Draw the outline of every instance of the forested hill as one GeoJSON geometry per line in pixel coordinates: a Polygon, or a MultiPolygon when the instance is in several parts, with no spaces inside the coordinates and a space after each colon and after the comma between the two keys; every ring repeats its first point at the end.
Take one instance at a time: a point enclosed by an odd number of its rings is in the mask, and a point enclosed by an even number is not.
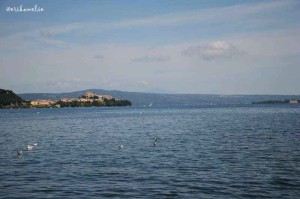
{"type": "Polygon", "coordinates": [[[17,106],[21,104],[23,104],[21,103],[26,101],[24,100],[13,92],[14,91],[8,90],[0,89],[0,108],[4,108],[3,107],[12,105],[12,104],[17,106]]]}
{"type": "Polygon", "coordinates": [[[22,98],[28,100],[47,99],[58,100],[64,98],[77,98],[83,95],[88,91],[90,91],[96,94],[110,95],[116,98],[123,99],[127,99],[131,101],[133,106],[147,106],[151,104],[154,106],[167,106],[196,105],[219,104],[251,104],[251,102],[271,100],[299,99],[300,95],[223,95],[201,94],[162,94],[152,93],[130,92],[114,90],[92,89],[87,90],[64,93],[29,93],[19,94],[22,98]]]}

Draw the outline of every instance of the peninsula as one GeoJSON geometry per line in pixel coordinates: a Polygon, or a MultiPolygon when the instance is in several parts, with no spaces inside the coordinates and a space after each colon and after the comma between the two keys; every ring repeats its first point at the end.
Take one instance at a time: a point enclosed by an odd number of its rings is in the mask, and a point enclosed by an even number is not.
{"type": "Polygon", "coordinates": [[[77,98],[63,98],[59,100],[48,100],[44,99],[28,101],[23,99],[14,93],[13,91],[9,90],[0,89],[0,108],[7,108],[5,109],[12,108],[52,108],[75,107],[90,107],[113,106],[130,106],[133,104],[128,100],[118,99],[110,95],[95,94],[91,92],[87,92],[83,95],[77,98]]]}
{"type": "Polygon", "coordinates": [[[13,91],[9,90],[0,89],[0,108],[29,108],[30,101],[27,101],[23,99],[14,93],[13,91]]]}
{"type": "Polygon", "coordinates": [[[252,104],[298,104],[300,100],[294,99],[288,99],[284,100],[270,100],[264,101],[252,102],[252,104]]]}

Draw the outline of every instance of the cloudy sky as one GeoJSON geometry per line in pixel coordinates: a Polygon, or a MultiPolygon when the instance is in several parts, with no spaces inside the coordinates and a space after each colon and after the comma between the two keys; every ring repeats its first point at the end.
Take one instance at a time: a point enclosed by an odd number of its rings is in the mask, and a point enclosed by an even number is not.
{"type": "Polygon", "coordinates": [[[235,94],[300,94],[300,0],[270,1],[208,0],[170,1],[159,0],[143,1],[113,1],[79,0],[75,1],[35,0],[0,0],[0,88],[9,89],[18,93],[33,92],[66,92],[93,88],[110,89],[129,91],[167,93],[235,94]],[[22,8],[42,7],[44,12],[12,12],[10,8],[19,8],[22,4],[22,8]]]}

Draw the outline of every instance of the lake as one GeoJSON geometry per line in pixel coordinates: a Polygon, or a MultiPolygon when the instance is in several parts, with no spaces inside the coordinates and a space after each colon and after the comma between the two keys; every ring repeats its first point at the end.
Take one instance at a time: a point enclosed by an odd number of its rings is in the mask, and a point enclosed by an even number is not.
{"type": "Polygon", "coordinates": [[[0,169],[0,198],[126,198],[298,198],[300,194],[300,105],[247,105],[245,106],[159,107],[78,108],[38,109],[0,110],[0,134],[1,138],[0,169]],[[27,151],[26,146],[37,143],[32,151],[27,151]],[[16,150],[23,150],[23,155],[17,155],[16,150]],[[155,136],[158,144],[154,146],[155,136]],[[119,149],[120,144],[123,148],[119,149]]]}

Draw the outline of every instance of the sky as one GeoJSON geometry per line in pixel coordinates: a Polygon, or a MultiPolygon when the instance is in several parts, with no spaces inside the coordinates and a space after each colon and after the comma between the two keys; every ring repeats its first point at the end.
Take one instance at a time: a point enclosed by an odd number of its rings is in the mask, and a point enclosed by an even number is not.
{"type": "Polygon", "coordinates": [[[122,1],[70,0],[0,0],[0,88],[12,90],[17,93],[40,92],[68,92],[94,88],[101,89],[141,92],[168,93],[222,94],[300,94],[299,78],[300,74],[300,0],[257,1],[225,0],[179,0],[122,1]],[[12,10],[36,7],[40,12],[25,11],[17,12],[12,10]]]}

